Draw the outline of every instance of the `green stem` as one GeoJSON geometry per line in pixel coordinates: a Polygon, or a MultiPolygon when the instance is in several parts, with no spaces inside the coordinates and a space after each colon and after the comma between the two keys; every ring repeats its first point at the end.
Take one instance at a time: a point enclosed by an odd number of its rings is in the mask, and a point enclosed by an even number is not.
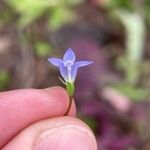
{"type": "Polygon", "coordinates": [[[73,96],[69,96],[69,103],[66,113],[65,112],[64,116],[67,116],[71,108],[73,99],[73,96]]]}
{"type": "Polygon", "coordinates": [[[67,116],[70,110],[72,105],[72,100],[73,102],[72,98],[73,100],[74,90],[74,84],[69,82],[67,82],[66,85],[66,89],[68,93],[69,99],[69,104],[65,114],[63,115],[67,116]]]}

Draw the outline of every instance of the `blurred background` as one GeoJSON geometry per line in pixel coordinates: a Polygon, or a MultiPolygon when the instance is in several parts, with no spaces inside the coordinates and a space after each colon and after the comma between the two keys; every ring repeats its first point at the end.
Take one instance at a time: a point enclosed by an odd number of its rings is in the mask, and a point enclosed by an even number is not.
{"type": "Polygon", "coordinates": [[[47,57],[62,57],[67,48],[72,48],[77,56],[78,60],[93,60],[94,64],[83,69],[79,70],[76,82],[76,92],[75,97],[78,110],[78,117],[87,123],[95,133],[100,150],[150,150],[150,58],[150,0],[18,0],[0,0],[0,90],[2,91],[23,88],[44,88],[57,85],[62,85],[58,78],[59,73],[57,69],[47,62],[47,57]]]}

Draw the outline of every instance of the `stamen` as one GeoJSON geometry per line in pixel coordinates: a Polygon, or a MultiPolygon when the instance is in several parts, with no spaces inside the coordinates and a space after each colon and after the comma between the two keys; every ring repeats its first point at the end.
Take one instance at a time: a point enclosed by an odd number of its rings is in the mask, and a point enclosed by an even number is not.
{"type": "Polygon", "coordinates": [[[71,81],[71,69],[73,65],[73,62],[71,60],[67,60],[69,61],[64,62],[64,66],[67,67],[67,74],[68,72],[67,80],[70,81],[71,81]]]}
{"type": "Polygon", "coordinates": [[[70,60],[66,61],[64,63],[65,68],[66,67],[71,67],[73,64],[74,63],[70,60]]]}

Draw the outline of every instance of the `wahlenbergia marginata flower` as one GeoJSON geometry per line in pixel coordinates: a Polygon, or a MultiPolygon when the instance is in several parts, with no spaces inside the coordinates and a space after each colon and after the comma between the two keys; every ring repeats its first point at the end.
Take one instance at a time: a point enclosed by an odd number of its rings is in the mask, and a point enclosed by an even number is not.
{"type": "Polygon", "coordinates": [[[69,111],[72,104],[72,100],[74,92],[75,87],[74,83],[76,78],[77,72],[79,68],[85,66],[89,65],[93,63],[92,61],[79,61],[75,62],[75,60],[76,58],[74,53],[72,49],[70,48],[68,49],[67,50],[65,54],[64,53],[63,59],[55,58],[48,58],[48,61],[54,65],[58,67],[59,67],[60,74],[61,74],[64,80],[61,79],[62,82],[66,85],[66,89],[69,95],[69,100],[70,100],[68,108],[65,114],[66,115],[67,115],[69,111]]]}

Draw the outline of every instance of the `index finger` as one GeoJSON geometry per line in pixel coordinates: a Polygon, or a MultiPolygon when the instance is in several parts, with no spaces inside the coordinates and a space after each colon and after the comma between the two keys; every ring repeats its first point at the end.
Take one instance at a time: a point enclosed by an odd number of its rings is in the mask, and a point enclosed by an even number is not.
{"type": "MultiPolygon", "coordinates": [[[[67,109],[69,100],[66,92],[63,88],[59,87],[52,87],[54,88],[42,89],[26,89],[3,92],[0,93],[0,148],[19,132],[23,129],[31,124],[43,119],[60,116],[63,116],[67,109]]],[[[73,105],[70,111],[69,115],[75,115],[75,106],[73,102],[73,105]]]]}

